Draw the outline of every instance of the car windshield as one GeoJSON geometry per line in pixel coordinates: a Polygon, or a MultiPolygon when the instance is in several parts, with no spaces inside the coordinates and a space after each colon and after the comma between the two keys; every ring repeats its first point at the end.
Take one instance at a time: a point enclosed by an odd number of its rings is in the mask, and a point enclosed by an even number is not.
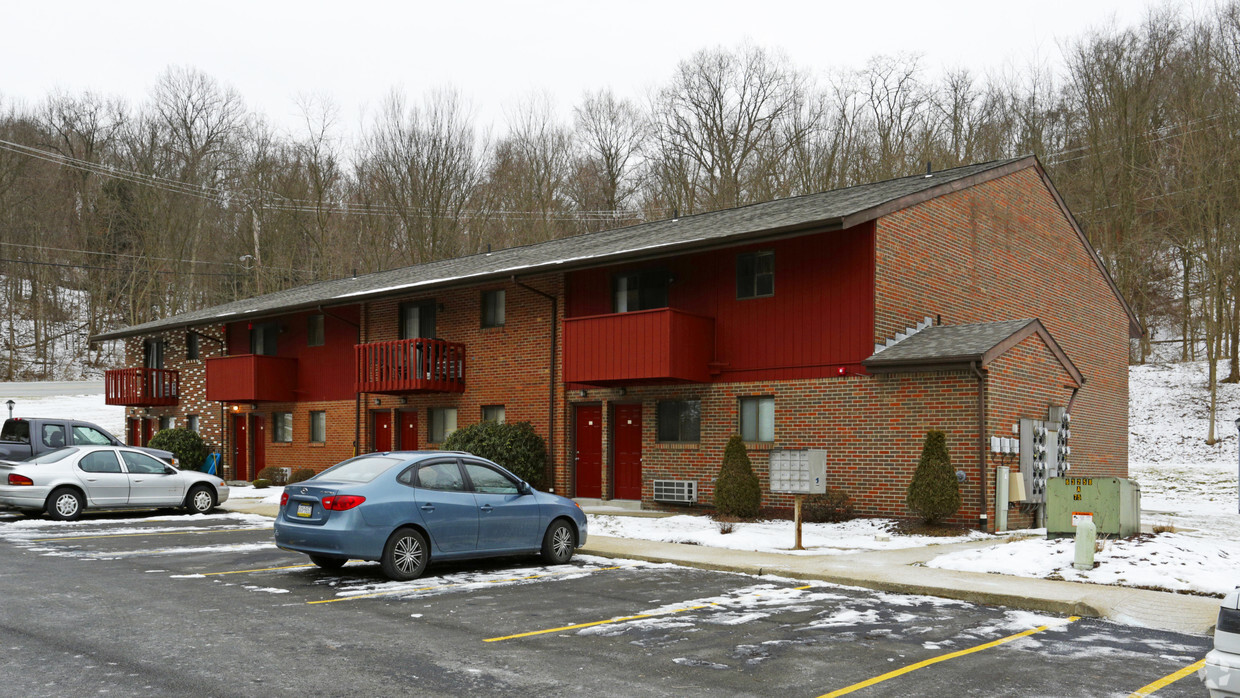
{"type": "Polygon", "coordinates": [[[339,464],[320,473],[315,479],[324,479],[339,480],[363,483],[369,482],[388,469],[402,462],[402,459],[380,456],[362,456],[339,464]]]}
{"type": "Polygon", "coordinates": [[[57,462],[77,452],[79,449],[71,447],[65,447],[46,452],[29,460],[28,462],[35,463],[52,463],[57,462]]]}

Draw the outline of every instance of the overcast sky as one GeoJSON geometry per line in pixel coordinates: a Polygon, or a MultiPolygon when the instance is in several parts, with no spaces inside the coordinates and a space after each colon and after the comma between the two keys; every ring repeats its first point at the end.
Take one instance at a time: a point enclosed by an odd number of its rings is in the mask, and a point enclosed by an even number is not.
{"type": "Polygon", "coordinates": [[[783,50],[794,63],[821,78],[839,68],[860,67],[874,54],[919,53],[931,77],[945,68],[968,67],[981,74],[1021,68],[1034,60],[1059,65],[1063,40],[1112,22],[1125,27],[1140,21],[1149,5],[1139,0],[1043,0],[1023,3],[1006,0],[700,1],[452,2],[331,2],[268,0],[189,2],[3,0],[0,4],[0,99],[35,104],[53,89],[92,90],[142,103],[160,73],[169,65],[193,66],[239,91],[250,108],[265,114],[278,126],[295,130],[299,122],[294,97],[313,92],[331,97],[340,108],[342,134],[351,134],[394,86],[417,98],[434,88],[453,85],[470,100],[480,126],[503,130],[504,111],[532,92],[547,91],[566,115],[584,91],[608,87],[623,97],[643,98],[651,87],[667,82],[676,64],[700,48],[746,42],[783,50]]]}

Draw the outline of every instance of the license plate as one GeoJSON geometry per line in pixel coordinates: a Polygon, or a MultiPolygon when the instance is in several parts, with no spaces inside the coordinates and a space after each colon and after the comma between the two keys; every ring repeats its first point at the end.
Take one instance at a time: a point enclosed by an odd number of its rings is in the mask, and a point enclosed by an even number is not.
{"type": "Polygon", "coordinates": [[[300,503],[296,512],[297,516],[302,517],[310,517],[312,514],[312,505],[308,503],[300,503]]]}

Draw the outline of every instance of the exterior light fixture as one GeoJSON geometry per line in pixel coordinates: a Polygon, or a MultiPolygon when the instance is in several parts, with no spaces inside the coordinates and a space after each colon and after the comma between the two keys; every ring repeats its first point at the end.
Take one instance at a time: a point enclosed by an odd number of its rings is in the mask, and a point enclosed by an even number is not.
{"type": "Polygon", "coordinates": [[[374,401],[374,405],[378,406],[382,404],[381,402],[381,398],[375,398],[374,401]]]}

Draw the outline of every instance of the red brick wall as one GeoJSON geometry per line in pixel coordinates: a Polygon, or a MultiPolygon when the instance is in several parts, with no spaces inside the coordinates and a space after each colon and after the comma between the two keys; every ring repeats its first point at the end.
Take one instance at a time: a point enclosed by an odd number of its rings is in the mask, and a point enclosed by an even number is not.
{"type": "Polygon", "coordinates": [[[876,343],[926,316],[942,316],[942,323],[952,325],[1030,317],[1038,317],[1087,380],[1073,407],[1073,451],[1082,472],[1098,476],[1127,476],[1128,319],[1118,299],[1034,168],[1028,169],[929,201],[879,219],[876,234],[876,343]]]}

